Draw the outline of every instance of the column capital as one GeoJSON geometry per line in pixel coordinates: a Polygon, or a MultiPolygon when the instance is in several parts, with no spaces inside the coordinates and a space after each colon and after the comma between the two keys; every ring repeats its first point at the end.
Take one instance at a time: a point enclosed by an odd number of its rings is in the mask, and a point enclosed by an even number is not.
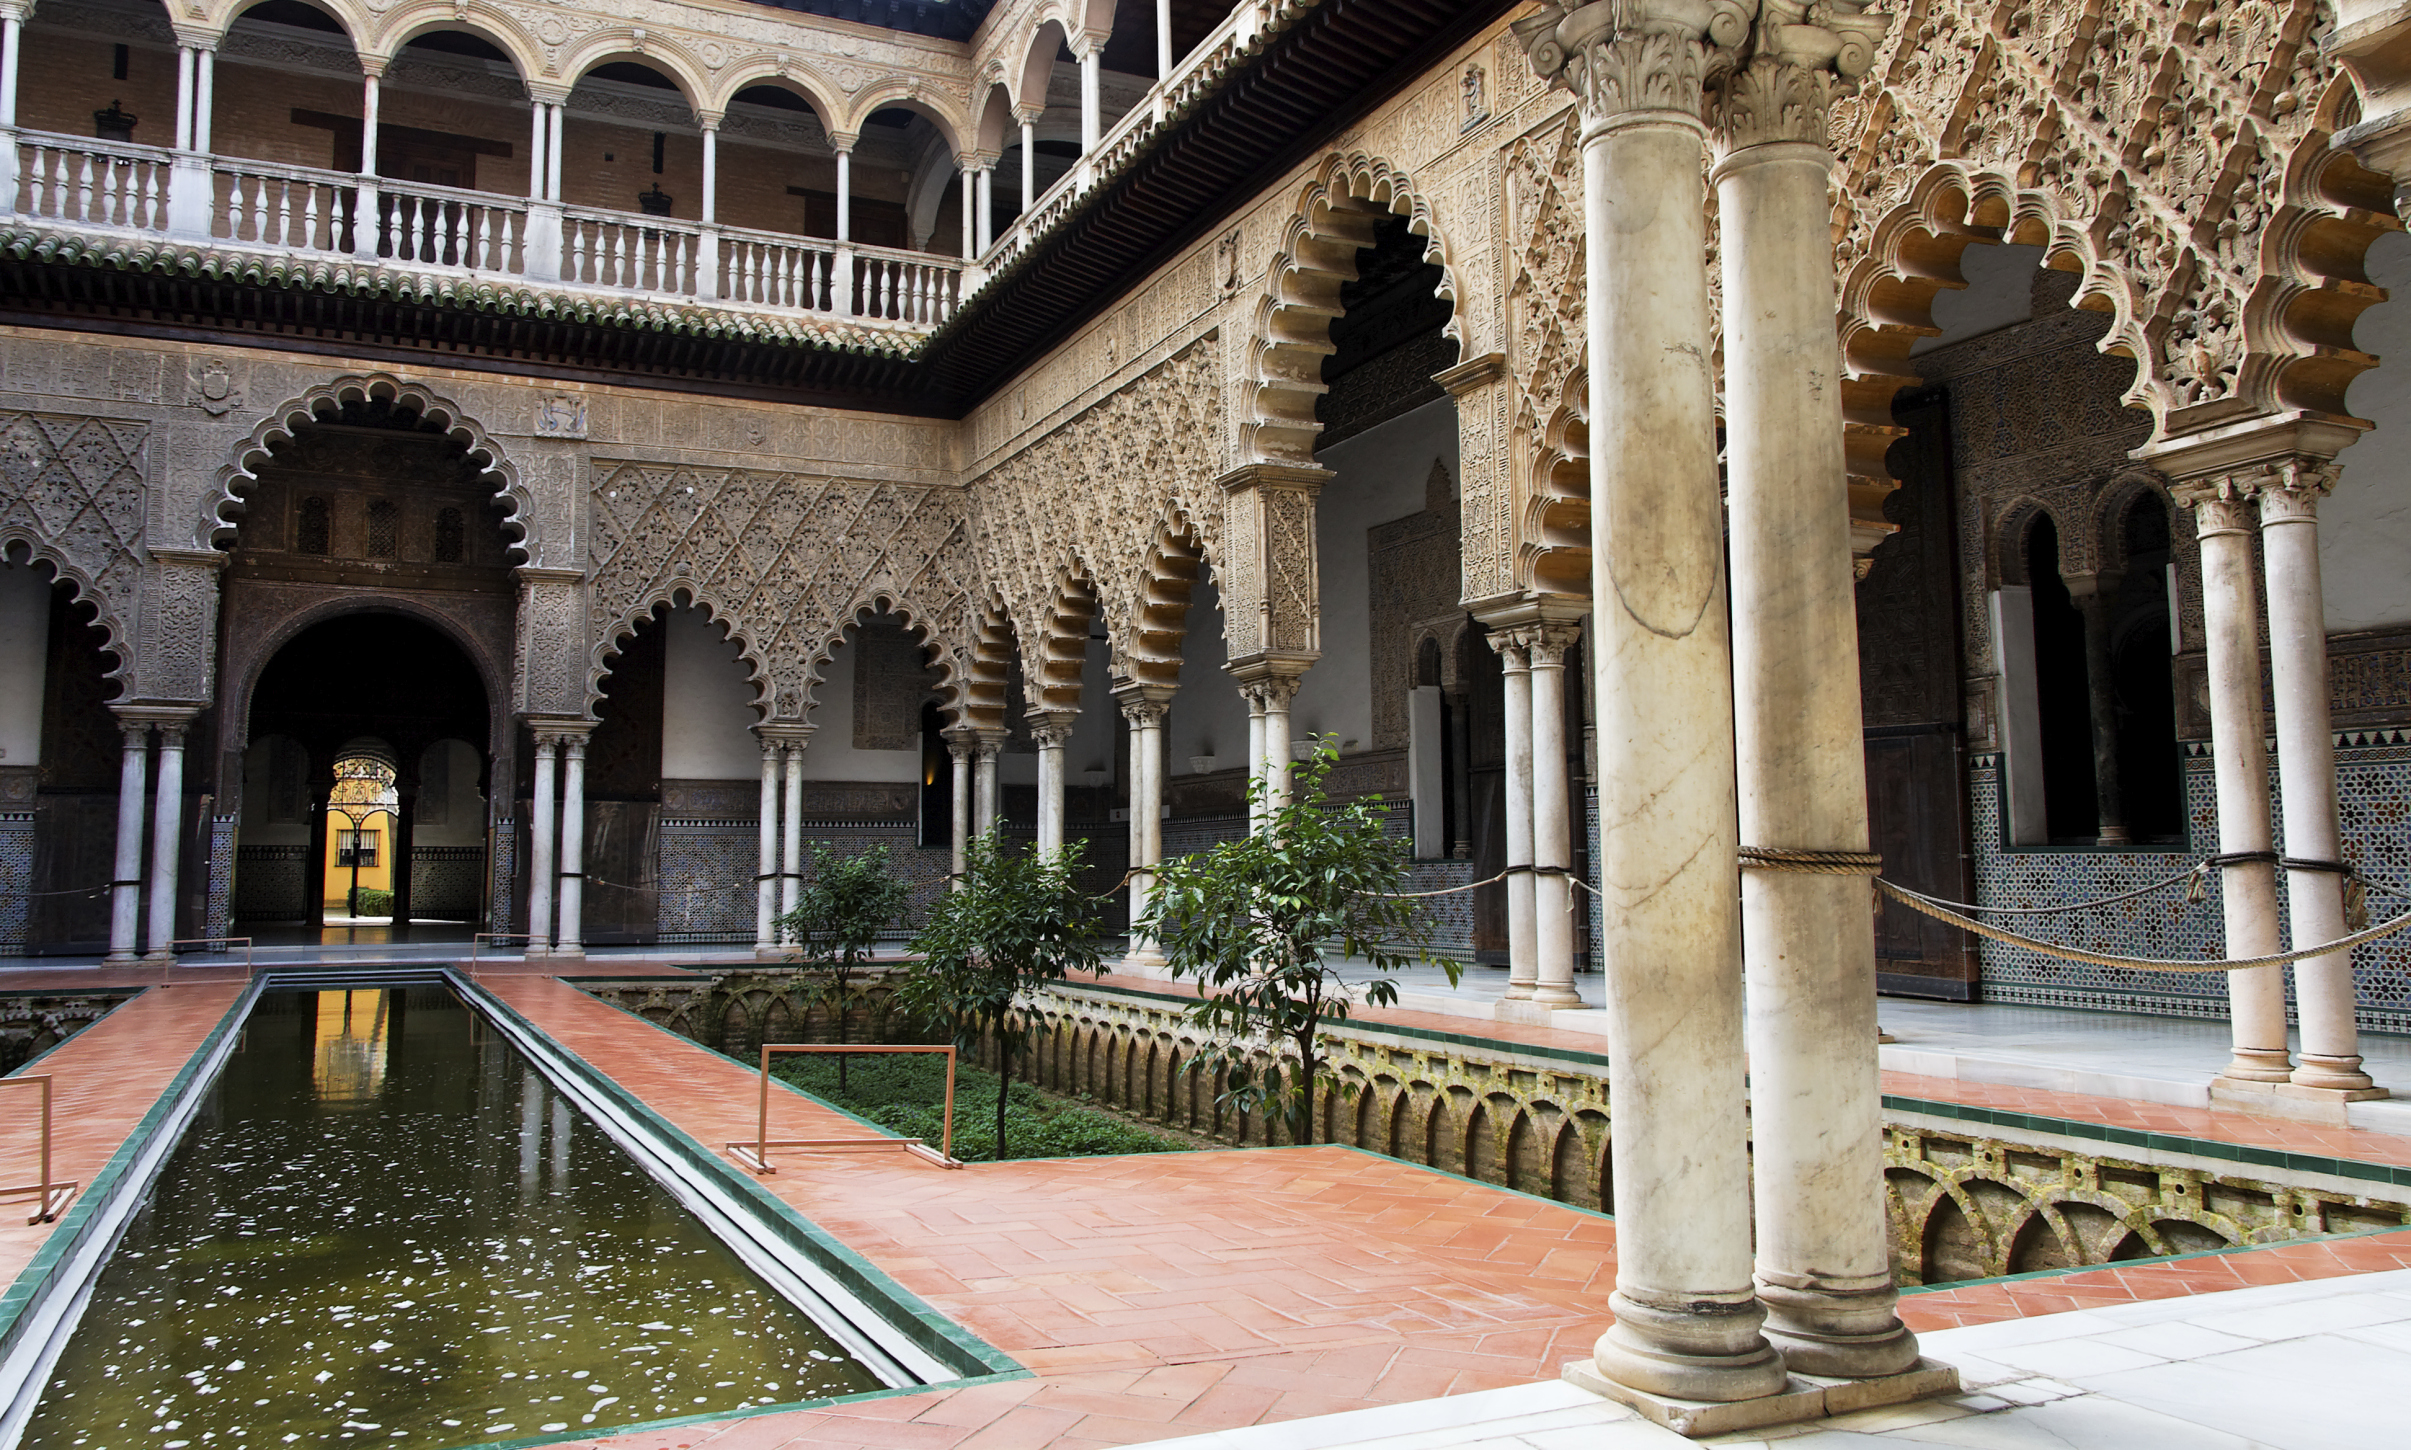
{"type": "Polygon", "coordinates": [[[392,62],[393,57],[362,50],[355,55],[365,77],[370,80],[381,80],[392,62]]]}
{"type": "Polygon", "coordinates": [[[1505,673],[1520,674],[1528,671],[1536,642],[1534,638],[1536,631],[1529,626],[1510,626],[1491,630],[1486,638],[1491,649],[1500,656],[1505,673]]]}
{"type": "Polygon", "coordinates": [[[574,742],[581,745],[598,723],[594,720],[571,717],[527,715],[522,718],[539,746],[574,742]]]}
{"type": "Polygon", "coordinates": [[[1750,36],[1754,6],[1733,0],[1557,0],[1512,26],[1541,80],[1567,88],[1576,98],[1586,133],[1642,119],[1704,131],[1701,110],[1712,63],[1719,69],[1730,64],[1730,53],[1750,36]]]}
{"type": "Polygon", "coordinates": [[[993,763],[1002,752],[1009,738],[1009,731],[1002,727],[980,727],[975,731],[977,758],[982,763],[993,763]]]}
{"type": "Polygon", "coordinates": [[[947,730],[941,732],[950,758],[954,763],[961,764],[971,761],[977,753],[978,742],[975,736],[966,731],[947,730]]]}
{"type": "Polygon", "coordinates": [[[173,728],[181,732],[200,714],[201,706],[133,702],[109,707],[118,718],[121,728],[127,731],[173,728]]]}
{"type": "Polygon", "coordinates": [[[1115,688],[1112,693],[1125,718],[1135,725],[1160,725],[1167,716],[1171,702],[1177,692],[1176,687],[1141,683],[1128,683],[1115,688]]]}
{"type": "Polygon", "coordinates": [[[1000,152],[968,151],[961,154],[960,163],[963,170],[969,174],[978,175],[992,171],[1000,159],[1000,152]]]}
{"type": "Polygon", "coordinates": [[[219,32],[201,27],[182,25],[171,25],[176,43],[181,48],[215,53],[224,38],[219,32]]]}
{"type": "Polygon", "coordinates": [[[1811,5],[1803,0],[1763,0],[1754,30],[1751,60],[1711,79],[1707,99],[1709,121],[1720,155],[1778,142],[1805,143],[1825,151],[1831,103],[1838,95],[1847,94],[1872,66],[1876,48],[1893,21],[1890,15],[1869,12],[1863,0],[1836,0],[1811,5]]]}
{"type": "Polygon", "coordinates": [[[570,88],[530,80],[525,86],[531,104],[565,106],[571,93],[570,88]]]}
{"type": "Polygon", "coordinates": [[[828,135],[829,142],[836,153],[849,155],[859,141],[859,133],[830,131],[828,135]]]}
{"type": "Polygon", "coordinates": [[[694,110],[693,114],[700,129],[706,132],[716,132],[724,122],[725,116],[723,112],[711,110],[694,110]]]}
{"type": "Polygon", "coordinates": [[[1015,122],[1019,126],[1026,127],[1034,125],[1043,115],[1045,108],[1043,104],[1033,104],[1024,102],[1011,107],[1011,113],[1015,122]]]}
{"type": "Polygon", "coordinates": [[[1034,742],[1042,749],[1059,748],[1066,744],[1075,728],[1078,712],[1073,710],[1045,709],[1031,709],[1027,714],[1030,734],[1034,742]]]}
{"type": "Polygon", "coordinates": [[[14,20],[21,23],[32,16],[36,8],[34,0],[0,0],[0,20],[14,20]]]}
{"type": "Polygon", "coordinates": [[[1261,711],[1281,710],[1286,711],[1294,699],[1302,682],[1300,676],[1268,674],[1242,680],[1239,692],[1252,706],[1261,711]]]}
{"type": "Polygon", "coordinates": [[[770,722],[751,727],[767,748],[775,747],[790,750],[803,750],[817,729],[815,725],[793,722],[770,722]]]}

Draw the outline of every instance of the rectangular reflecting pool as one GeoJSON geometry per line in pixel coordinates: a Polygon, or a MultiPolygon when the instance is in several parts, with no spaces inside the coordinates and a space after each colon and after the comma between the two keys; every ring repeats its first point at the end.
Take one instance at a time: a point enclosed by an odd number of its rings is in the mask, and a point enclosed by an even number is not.
{"type": "Polygon", "coordinates": [[[446,987],[264,993],[233,1053],[93,1287],[90,1303],[52,1370],[20,1443],[45,1450],[363,1444],[458,1446],[730,1411],[885,1388],[881,1379],[801,1308],[773,1289],[446,987]]]}

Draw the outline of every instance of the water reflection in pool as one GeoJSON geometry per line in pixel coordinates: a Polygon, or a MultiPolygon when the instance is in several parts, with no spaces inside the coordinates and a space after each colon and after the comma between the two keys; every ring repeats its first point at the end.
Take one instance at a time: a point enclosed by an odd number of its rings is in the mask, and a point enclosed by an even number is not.
{"type": "Polygon", "coordinates": [[[108,1266],[22,1442],[31,1447],[271,1447],[374,1442],[447,1447],[880,1389],[879,1381],[797,1308],[771,1290],[521,1057],[440,987],[269,995],[108,1266]]]}

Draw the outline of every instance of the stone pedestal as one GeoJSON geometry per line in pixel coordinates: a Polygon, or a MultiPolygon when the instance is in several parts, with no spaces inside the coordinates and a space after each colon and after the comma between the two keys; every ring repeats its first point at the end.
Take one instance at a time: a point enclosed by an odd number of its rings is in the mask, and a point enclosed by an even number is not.
{"type": "Polygon", "coordinates": [[[1809,1422],[1855,1412],[1959,1393],[1959,1370],[1934,1360],[1919,1359],[1906,1371],[1874,1378],[1836,1378],[1792,1374],[1773,1394],[1738,1402],[1686,1400],[1646,1393],[1603,1377],[1588,1361],[1572,1361],[1564,1367],[1563,1378],[1583,1389],[1634,1408],[1646,1418],[1678,1434],[1694,1439],[1809,1422]]]}

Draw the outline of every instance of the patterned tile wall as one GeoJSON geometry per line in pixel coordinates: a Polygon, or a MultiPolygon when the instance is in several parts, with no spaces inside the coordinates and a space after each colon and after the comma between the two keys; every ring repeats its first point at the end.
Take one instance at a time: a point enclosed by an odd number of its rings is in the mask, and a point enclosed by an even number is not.
{"type": "MultiPolygon", "coordinates": [[[[1421,909],[1431,932],[1430,946],[1435,953],[1470,960],[1473,944],[1473,892],[1455,892],[1446,896],[1429,898],[1421,909]]],[[[1248,828],[1243,816],[1167,820],[1163,835],[1163,851],[1167,858],[1203,852],[1219,842],[1243,838],[1248,828]]],[[[1432,891],[1465,885],[1473,880],[1471,861],[1416,861],[1408,868],[1406,890],[1413,892],[1432,891]]],[[[1413,833],[1411,804],[1399,803],[1392,805],[1384,822],[1384,834],[1394,840],[1409,841],[1413,833]]]]}
{"type": "Polygon", "coordinates": [[[303,845],[250,844],[237,847],[233,887],[233,911],[237,919],[249,921],[304,921],[305,866],[309,848],[303,845]]]}
{"type": "Polygon", "coordinates": [[[411,908],[414,918],[453,921],[471,921],[477,914],[486,852],[481,846],[414,846],[412,851],[411,908]]]}
{"type": "Polygon", "coordinates": [[[496,821],[490,836],[491,848],[489,864],[490,879],[487,930],[493,932],[509,932],[519,923],[515,896],[516,864],[519,836],[514,819],[505,817],[496,821]]]}
{"type": "Polygon", "coordinates": [[[206,908],[200,931],[203,937],[224,937],[232,931],[237,839],[239,816],[230,813],[212,817],[211,827],[206,908]]]}
{"type": "Polygon", "coordinates": [[[30,926],[35,864],[35,818],[32,812],[0,812],[0,956],[21,956],[26,950],[30,926]]]}
{"type": "MultiPolygon", "coordinates": [[[[2128,891],[2181,871],[2216,848],[2216,813],[2210,761],[2199,746],[2188,746],[2184,778],[2191,849],[2184,852],[2009,850],[2001,845],[2001,779],[1998,755],[1974,756],[1969,774],[1978,901],[1984,905],[2030,907],[2078,903],[2128,891]]],[[[1984,1000],[2218,1018],[2229,1015],[2224,976],[2120,969],[2064,961],[1988,940],[1981,944],[1984,1000]]],[[[2411,893],[2411,749],[2402,730],[2340,736],[2337,777],[2344,856],[2382,886],[2411,893]]],[[[2203,902],[2188,904],[2181,884],[2138,900],[2097,908],[2080,919],[2050,918],[2022,929],[2039,938],[2114,954],[2183,959],[2215,959],[2224,949],[2219,893],[2215,872],[2203,902]]],[[[2411,934],[2366,945],[2353,955],[2361,1025],[2368,1030],[2411,1032],[2411,934]]],[[[2374,920],[2411,908],[2411,901],[2371,891],[2374,920]]],[[[2269,788],[2275,800],[2279,789],[2273,769],[2269,788]]],[[[2280,874],[2281,917],[2285,878],[2280,874]]]]}
{"type": "MultiPolygon", "coordinates": [[[[664,818],[658,833],[658,876],[661,902],[658,940],[663,943],[754,943],[759,842],[757,822],[750,820],[664,818]]],[[[951,856],[946,848],[925,849],[914,845],[918,830],[914,822],[804,821],[805,870],[809,871],[810,847],[821,844],[848,854],[884,844],[899,872],[914,887],[913,904],[902,922],[885,939],[902,940],[918,929],[927,906],[943,888],[951,856]]]]}

